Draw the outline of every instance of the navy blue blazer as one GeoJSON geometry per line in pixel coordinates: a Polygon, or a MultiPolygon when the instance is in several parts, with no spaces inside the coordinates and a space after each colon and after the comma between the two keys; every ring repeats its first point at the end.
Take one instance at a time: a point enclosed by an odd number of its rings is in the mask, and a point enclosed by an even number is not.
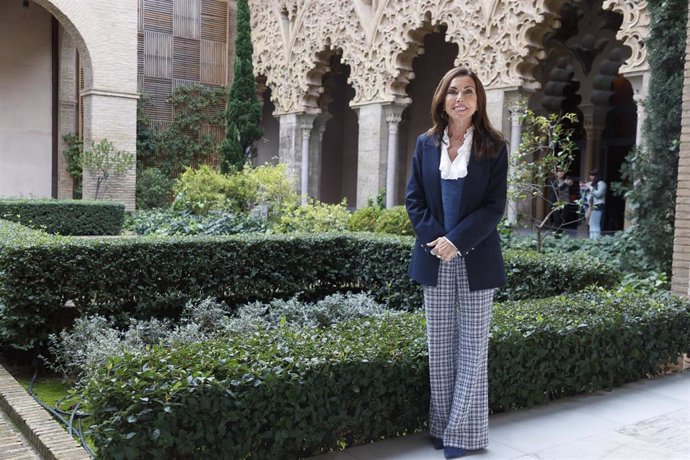
{"type": "Polygon", "coordinates": [[[504,213],[507,195],[507,149],[505,144],[496,158],[484,158],[478,162],[472,154],[468,164],[468,173],[465,179],[461,201],[460,223],[446,234],[443,224],[443,212],[439,166],[441,151],[435,137],[423,134],[418,137],[412,162],[412,173],[406,189],[406,208],[415,232],[416,238],[408,273],[413,280],[428,286],[436,286],[440,259],[430,253],[426,244],[445,235],[456,247],[465,260],[468,274],[469,287],[471,291],[501,287],[507,282],[497,227],[504,213]]]}

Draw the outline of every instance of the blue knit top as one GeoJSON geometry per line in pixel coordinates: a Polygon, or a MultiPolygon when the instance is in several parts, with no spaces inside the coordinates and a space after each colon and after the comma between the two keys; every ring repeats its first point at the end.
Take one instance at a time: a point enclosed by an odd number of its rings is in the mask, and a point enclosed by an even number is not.
{"type": "Polygon", "coordinates": [[[446,232],[451,231],[460,221],[460,207],[465,177],[453,180],[447,179],[441,179],[441,190],[444,220],[443,224],[446,232]]]}

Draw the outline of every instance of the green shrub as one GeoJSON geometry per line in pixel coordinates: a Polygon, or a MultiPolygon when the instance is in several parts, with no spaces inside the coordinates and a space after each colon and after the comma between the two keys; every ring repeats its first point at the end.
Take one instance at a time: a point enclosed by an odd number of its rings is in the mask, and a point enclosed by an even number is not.
{"type": "Polygon", "coordinates": [[[384,209],[374,206],[368,206],[358,209],[353,212],[349,221],[349,230],[356,232],[375,232],[376,224],[384,209]]]}
{"type": "Polygon", "coordinates": [[[274,329],[285,325],[301,327],[323,327],[357,318],[389,316],[403,313],[389,310],[365,294],[337,293],[313,303],[301,301],[295,297],[287,300],[274,300],[267,304],[255,302],[240,307],[235,315],[231,316],[228,306],[211,298],[187,302],[179,322],[158,319],[142,320],[131,319],[123,326],[110,319],[98,315],[76,318],[73,328],[50,335],[49,348],[51,359],[44,360],[53,370],[65,376],[82,379],[94,375],[97,369],[104,365],[109,358],[126,354],[146,353],[151,346],[174,347],[184,344],[201,342],[220,337],[236,336],[262,330],[274,329]]]}
{"type": "MultiPolygon", "coordinates": [[[[99,314],[141,318],[177,316],[189,299],[211,296],[224,300],[231,306],[248,301],[290,297],[298,293],[313,298],[340,291],[355,290],[370,292],[377,301],[396,309],[416,309],[422,306],[422,289],[406,275],[413,238],[363,234],[269,235],[249,234],[224,236],[118,238],[102,239],[44,238],[28,241],[0,220],[0,304],[4,304],[0,322],[0,342],[25,349],[43,340],[55,329],[55,319],[63,313],[60,307],[71,299],[78,315],[99,314]]],[[[532,298],[577,291],[592,283],[609,287],[618,281],[619,275],[607,265],[576,256],[561,259],[519,251],[506,251],[505,259],[508,270],[508,286],[497,293],[496,298],[532,298]]]]}
{"type": "MultiPolygon", "coordinates": [[[[645,276],[654,271],[654,265],[648,263],[635,241],[631,231],[621,231],[610,235],[606,235],[596,241],[588,238],[558,237],[547,237],[543,239],[541,251],[545,254],[550,254],[555,257],[568,256],[569,253],[580,251],[614,266],[620,271],[639,274],[645,276]]],[[[511,248],[537,250],[536,235],[518,235],[512,233],[502,237],[503,245],[511,248]]]]}
{"type": "Polygon", "coordinates": [[[281,215],[279,222],[274,226],[274,230],[281,233],[300,232],[312,233],[317,232],[328,232],[347,231],[350,214],[347,208],[345,199],[339,204],[330,204],[311,199],[309,203],[301,206],[297,204],[289,204],[285,206],[281,215]]]}
{"type": "Polygon", "coordinates": [[[173,208],[177,210],[186,210],[195,214],[204,214],[211,210],[222,210],[228,208],[227,195],[228,189],[230,184],[228,178],[224,175],[207,165],[203,165],[196,169],[188,167],[175,182],[173,189],[175,194],[175,198],[173,204],[173,208]]]}
{"type": "Polygon", "coordinates": [[[313,303],[300,300],[296,297],[286,300],[276,299],[268,303],[255,302],[243,306],[238,309],[237,316],[243,320],[258,319],[265,321],[268,327],[275,327],[280,324],[315,327],[323,327],[357,318],[381,316],[393,312],[384,306],[378,303],[370,296],[364,293],[357,294],[349,293],[336,293],[313,303]]]}
{"type": "Polygon", "coordinates": [[[394,207],[383,210],[375,225],[374,232],[381,233],[386,233],[400,235],[414,235],[414,231],[406,210],[405,206],[396,206],[394,207]]]}
{"type": "MultiPolygon", "coordinates": [[[[88,383],[85,393],[95,424],[92,435],[102,458],[212,458],[297,458],[424,429],[429,401],[427,348],[423,313],[351,321],[321,330],[288,327],[172,349],[153,348],[150,352],[116,358],[98,369],[96,377],[88,383]]],[[[690,304],[667,295],[632,295],[617,297],[608,292],[590,291],[579,295],[496,305],[490,340],[490,409],[495,412],[538,404],[567,395],[611,387],[656,373],[690,347],[690,304]]]]}
{"type": "Polygon", "coordinates": [[[127,223],[127,228],[141,235],[227,235],[254,232],[264,232],[268,229],[266,222],[260,218],[238,213],[226,212],[211,212],[205,215],[192,214],[187,211],[176,211],[169,209],[158,209],[147,211],[140,211],[133,215],[127,223]]]}
{"type": "Polygon", "coordinates": [[[62,153],[66,161],[66,171],[71,176],[73,189],[72,198],[77,199],[82,198],[82,169],[81,158],[83,150],[83,142],[76,133],[69,133],[62,136],[66,146],[62,153]]]}
{"type": "Polygon", "coordinates": [[[230,198],[237,202],[237,206],[244,211],[249,211],[256,206],[265,206],[268,216],[272,220],[276,220],[284,206],[297,203],[298,197],[294,180],[289,175],[284,164],[271,165],[267,164],[257,167],[248,166],[239,173],[232,175],[244,179],[233,182],[229,190],[230,198]],[[236,197],[245,196],[243,201],[238,201],[236,197]],[[245,187],[244,195],[239,186],[245,187]],[[233,187],[236,182],[238,187],[233,187]]]}
{"type": "Polygon", "coordinates": [[[16,222],[31,228],[43,230],[49,233],[67,235],[115,235],[120,234],[124,220],[124,205],[119,203],[100,201],[73,200],[31,199],[0,199],[0,219],[16,222]]]}
{"type": "Polygon", "coordinates": [[[384,233],[398,235],[414,235],[414,231],[404,206],[396,206],[387,209],[375,204],[370,200],[368,205],[353,212],[349,222],[349,230],[359,232],[369,232],[384,233]]]}
{"type": "Polygon", "coordinates": [[[393,434],[422,425],[421,410],[409,403],[423,392],[428,378],[425,364],[411,370],[404,358],[424,355],[426,345],[421,336],[423,325],[420,316],[406,317],[393,320],[352,322],[321,331],[283,327],[276,330],[181,348],[175,351],[151,350],[150,361],[142,355],[115,359],[101,369],[111,369],[107,378],[105,372],[89,384],[87,396],[97,424],[93,435],[101,457],[111,458],[129,450],[133,459],[146,453],[149,458],[246,458],[251,452],[254,458],[297,458],[317,451],[321,445],[336,446],[338,442],[355,443],[393,434]],[[129,403],[133,391],[146,402],[129,403]],[[362,399],[370,403],[369,408],[359,408],[362,399]],[[113,387],[103,384],[103,378],[112,379],[113,387]],[[377,379],[373,382],[370,375],[374,368],[377,379]],[[369,366],[361,366],[364,359],[370,360],[369,366]],[[401,388],[390,383],[403,381],[401,388]]]}
{"type": "Polygon", "coordinates": [[[91,198],[98,200],[103,199],[106,195],[106,191],[112,180],[120,178],[128,173],[135,165],[135,154],[131,152],[117,149],[113,143],[107,139],[104,138],[97,142],[93,140],[89,149],[84,149],[81,153],[80,159],[82,164],[83,174],[90,176],[95,186],[94,194],[91,198]]]}
{"type": "Polygon", "coordinates": [[[516,300],[546,297],[559,294],[579,291],[587,286],[594,285],[605,287],[612,287],[621,280],[621,274],[608,264],[598,259],[593,258],[586,253],[580,252],[556,255],[552,254],[540,254],[533,251],[505,250],[504,255],[505,266],[508,276],[508,284],[496,292],[495,300],[516,300]]]}
{"type": "Polygon", "coordinates": [[[159,208],[168,205],[171,199],[173,185],[174,181],[169,178],[158,167],[146,167],[137,169],[136,194],[136,203],[137,209],[146,209],[159,208]]]}
{"type": "Polygon", "coordinates": [[[294,183],[287,173],[284,164],[254,167],[248,166],[241,171],[234,171],[229,174],[223,174],[204,164],[197,169],[188,168],[176,182],[174,188],[176,195],[173,208],[177,210],[184,210],[197,214],[204,214],[213,210],[232,210],[238,213],[247,213],[257,206],[264,206],[268,219],[277,220],[284,206],[293,207],[296,203],[298,198],[294,183]]]}

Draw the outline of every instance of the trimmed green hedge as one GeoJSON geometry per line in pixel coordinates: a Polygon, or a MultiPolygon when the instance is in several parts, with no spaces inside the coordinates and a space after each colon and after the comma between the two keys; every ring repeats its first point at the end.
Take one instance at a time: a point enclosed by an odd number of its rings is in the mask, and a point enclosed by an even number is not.
{"type": "Polygon", "coordinates": [[[44,230],[49,233],[65,235],[116,235],[120,234],[124,220],[124,205],[119,203],[100,201],[71,200],[29,199],[0,199],[0,219],[17,222],[32,228],[44,230]]]}
{"type": "MultiPolygon", "coordinates": [[[[155,348],[149,353],[112,359],[87,385],[85,393],[94,422],[93,437],[101,458],[296,458],[424,429],[429,397],[425,323],[421,311],[407,315],[342,323],[326,330],[286,328],[173,349],[155,348]]],[[[667,295],[626,295],[620,298],[606,291],[591,291],[568,297],[563,296],[535,301],[510,302],[496,305],[490,340],[490,408],[495,412],[542,403],[562,396],[611,387],[652,374],[690,348],[690,303],[667,295]]]]}
{"type": "MultiPolygon", "coordinates": [[[[423,306],[422,291],[406,274],[413,239],[369,234],[266,235],[116,238],[87,240],[65,237],[41,238],[36,241],[17,236],[16,225],[0,221],[0,306],[0,342],[26,349],[45,339],[55,326],[51,319],[60,315],[60,307],[71,299],[80,314],[97,313],[113,316],[146,318],[177,315],[189,299],[211,296],[223,299],[231,305],[253,300],[269,300],[301,293],[307,297],[318,297],[338,291],[364,290],[392,308],[413,310],[423,306]]],[[[526,252],[506,251],[509,285],[497,294],[497,298],[535,298],[580,290],[588,285],[612,286],[620,277],[611,267],[582,256],[559,260],[526,252]]]]}

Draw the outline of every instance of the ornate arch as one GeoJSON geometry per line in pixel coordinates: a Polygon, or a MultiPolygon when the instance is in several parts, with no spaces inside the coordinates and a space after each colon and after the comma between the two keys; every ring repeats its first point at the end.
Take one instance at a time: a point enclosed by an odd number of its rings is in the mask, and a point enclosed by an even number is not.
{"type": "MultiPolygon", "coordinates": [[[[518,87],[536,88],[540,85],[533,76],[534,68],[544,56],[544,38],[559,27],[560,8],[568,0],[479,0],[471,5],[451,0],[250,0],[256,72],[267,76],[278,112],[319,112],[314,100],[322,90],[318,76],[323,75],[325,64],[320,56],[324,50],[341,50],[343,62],[351,67],[349,82],[357,92],[351,104],[358,105],[374,102],[408,103],[405,87],[413,77],[411,62],[422,51],[423,36],[443,25],[447,26],[446,39],[458,45],[459,50],[456,63],[469,66],[477,72],[487,88],[518,87]]],[[[633,52],[621,71],[646,65],[646,52],[642,41],[649,21],[644,0],[604,0],[604,8],[622,14],[625,19],[618,36],[633,52]]]]}
{"type": "Polygon", "coordinates": [[[623,16],[623,22],[620,29],[617,34],[617,39],[623,43],[630,51],[631,55],[626,60],[619,70],[620,74],[635,71],[649,70],[647,58],[647,50],[644,42],[647,38],[650,21],[650,17],[646,0],[605,0],[602,5],[602,9],[612,11],[619,13],[623,16]]]}
{"type": "Polygon", "coordinates": [[[350,82],[358,95],[366,90],[366,76],[358,72],[361,68],[359,61],[363,58],[366,34],[359,21],[354,0],[307,0],[300,2],[289,0],[274,2],[267,0],[252,0],[252,33],[255,46],[255,71],[268,77],[267,83],[273,88],[273,96],[277,111],[283,113],[304,111],[314,113],[319,113],[318,98],[323,91],[321,78],[328,70],[329,56],[340,53],[343,63],[351,66],[350,82]]]}
{"type": "MultiPolygon", "coordinates": [[[[616,35],[616,39],[624,44],[629,52],[629,56],[620,68],[619,73],[648,70],[647,54],[644,40],[647,36],[650,19],[646,0],[602,0],[602,10],[615,12],[623,15],[623,21],[616,35]]],[[[538,87],[539,84],[534,77],[534,68],[544,56],[544,44],[549,34],[559,27],[560,23],[558,19],[560,7],[566,3],[579,3],[581,0],[567,1],[558,0],[551,2],[547,0],[536,0],[549,10],[545,20],[532,26],[527,32],[527,51],[518,69],[524,81],[526,86],[538,87]]]]}

